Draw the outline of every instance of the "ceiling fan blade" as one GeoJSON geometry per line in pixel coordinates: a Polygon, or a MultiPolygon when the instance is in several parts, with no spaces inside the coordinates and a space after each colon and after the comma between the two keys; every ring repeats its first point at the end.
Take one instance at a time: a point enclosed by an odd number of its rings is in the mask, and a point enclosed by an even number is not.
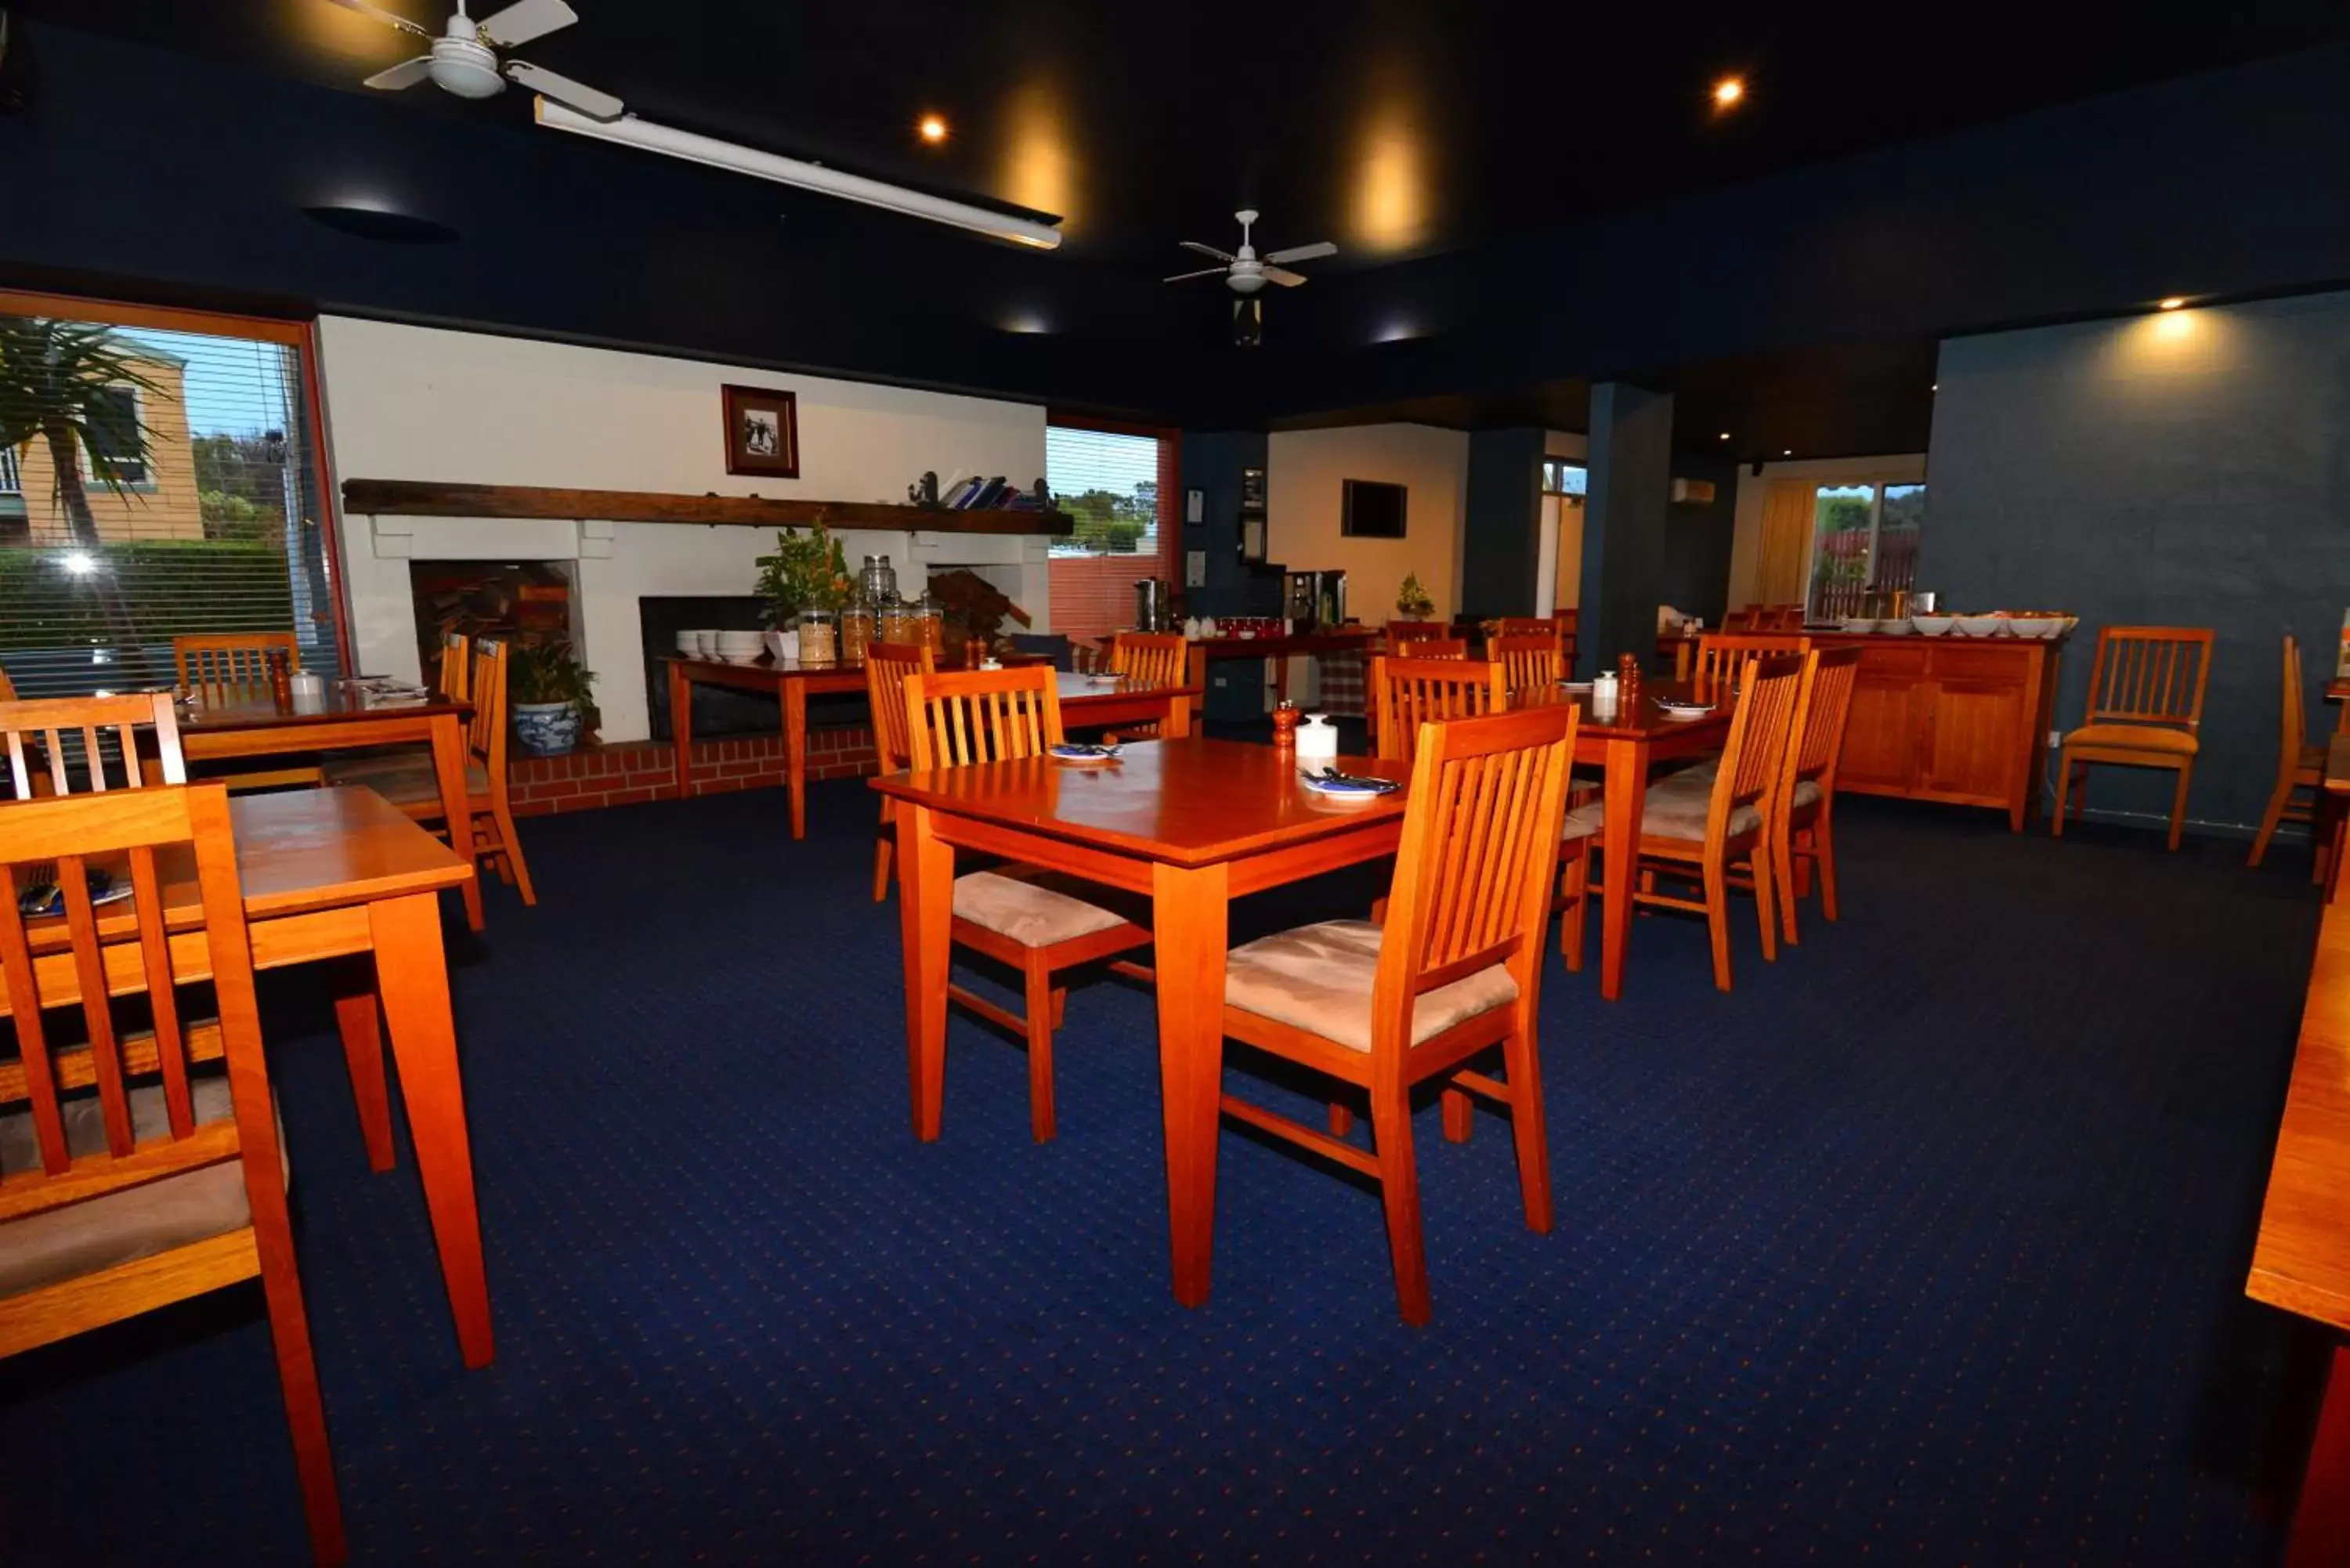
{"type": "Polygon", "coordinates": [[[430,56],[414,58],[365,78],[363,86],[382,90],[397,90],[410,87],[426,78],[432,62],[430,56]]]}
{"type": "Polygon", "coordinates": [[[480,34],[494,47],[508,49],[577,23],[577,15],[565,0],[520,0],[478,24],[480,34]]]}
{"type": "Polygon", "coordinates": [[[1307,260],[1336,254],[1338,249],[1334,243],[1324,242],[1269,253],[1261,259],[1272,265],[1307,260]]]}
{"type": "Polygon", "coordinates": [[[1225,267],[1220,266],[1174,275],[1164,278],[1163,282],[1171,283],[1210,276],[1220,276],[1225,275],[1229,269],[1225,267]]]}
{"type": "Polygon", "coordinates": [[[1235,255],[1211,246],[1194,242],[1185,241],[1179,243],[1180,247],[1211,256],[1228,264],[1236,260],[1235,255]]]}
{"type": "Polygon", "coordinates": [[[620,117],[626,105],[618,98],[523,61],[509,61],[503,67],[504,76],[528,88],[564,104],[598,120],[611,120],[620,117]]]}
{"type": "Polygon", "coordinates": [[[366,0],[334,0],[338,4],[349,9],[372,17],[413,36],[429,39],[434,36],[430,30],[406,18],[366,0]]]}
{"type": "Polygon", "coordinates": [[[1285,286],[1295,287],[1305,284],[1308,280],[1305,276],[1276,266],[1267,265],[1262,269],[1262,276],[1268,281],[1285,286]]]}

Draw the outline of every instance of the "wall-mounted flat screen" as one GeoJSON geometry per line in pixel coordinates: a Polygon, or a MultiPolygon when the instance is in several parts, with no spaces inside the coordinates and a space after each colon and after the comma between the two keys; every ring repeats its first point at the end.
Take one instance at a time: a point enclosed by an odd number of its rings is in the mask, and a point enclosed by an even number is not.
{"type": "Polygon", "coordinates": [[[1342,535],[1362,537],[1405,538],[1408,489],[1406,485],[1349,479],[1343,482],[1342,535]]]}

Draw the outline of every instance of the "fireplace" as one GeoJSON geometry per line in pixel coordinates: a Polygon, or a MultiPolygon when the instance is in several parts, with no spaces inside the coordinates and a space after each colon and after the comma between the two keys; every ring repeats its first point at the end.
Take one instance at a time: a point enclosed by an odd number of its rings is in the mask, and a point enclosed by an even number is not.
{"type": "Polygon", "coordinates": [[[410,571],[421,667],[425,683],[437,683],[443,638],[451,632],[507,642],[558,641],[576,646],[572,617],[574,565],[567,561],[502,562],[446,560],[411,560],[410,571]]]}

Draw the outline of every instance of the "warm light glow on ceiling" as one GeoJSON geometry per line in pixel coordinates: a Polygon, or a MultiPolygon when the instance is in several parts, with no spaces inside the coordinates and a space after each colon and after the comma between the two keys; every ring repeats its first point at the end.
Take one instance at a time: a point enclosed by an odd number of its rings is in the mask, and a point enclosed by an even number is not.
{"type": "Polygon", "coordinates": [[[917,124],[918,134],[924,142],[933,145],[943,143],[949,136],[949,126],[943,117],[935,113],[923,115],[917,124]]]}
{"type": "Polygon", "coordinates": [[[1391,68],[1372,73],[1373,96],[1351,149],[1352,169],[1348,221],[1349,235],[1357,246],[1372,252],[1392,254],[1417,246],[1430,238],[1432,220],[1429,166],[1430,159],[1414,95],[1391,68]]]}
{"type": "Polygon", "coordinates": [[[1078,171],[1061,95],[1039,81],[1015,89],[1006,107],[999,175],[1000,194],[1012,203],[1059,216],[1064,234],[1076,233],[1083,221],[1077,192],[1078,171]]]}
{"type": "MultiPolygon", "coordinates": [[[[336,68],[400,60],[422,51],[428,45],[397,31],[375,18],[342,6],[317,4],[316,0],[277,0],[273,36],[289,39],[336,68]]],[[[439,22],[424,23],[437,34],[442,27],[439,22]]]]}
{"type": "Polygon", "coordinates": [[[1730,75],[1716,81],[1711,89],[1711,100],[1718,110],[1725,110],[1736,108],[1742,102],[1746,95],[1746,85],[1742,78],[1730,75]]]}
{"type": "Polygon", "coordinates": [[[2187,301],[2183,296],[2168,296],[2158,301],[2158,308],[2165,311],[2178,310],[2186,305],[2187,301]]]}

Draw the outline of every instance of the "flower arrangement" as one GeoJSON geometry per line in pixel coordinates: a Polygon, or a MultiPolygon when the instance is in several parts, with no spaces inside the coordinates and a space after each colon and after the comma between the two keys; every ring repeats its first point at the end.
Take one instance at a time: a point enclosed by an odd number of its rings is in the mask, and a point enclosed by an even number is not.
{"type": "Polygon", "coordinates": [[[779,531],[775,553],[756,558],[761,570],[755,590],[766,602],[771,626],[786,628],[800,610],[813,608],[836,609],[847,600],[853,587],[841,544],[819,522],[806,529],[786,528],[779,531]]]}
{"type": "Polygon", "coordinates": [[[1407,574],[1399,589],[1396,605],[1399,614],[1409,618],[1419,618],[1430,614],[1435,609],[1432,598],[1418,581],[1416,574],[1407,574]]]}

